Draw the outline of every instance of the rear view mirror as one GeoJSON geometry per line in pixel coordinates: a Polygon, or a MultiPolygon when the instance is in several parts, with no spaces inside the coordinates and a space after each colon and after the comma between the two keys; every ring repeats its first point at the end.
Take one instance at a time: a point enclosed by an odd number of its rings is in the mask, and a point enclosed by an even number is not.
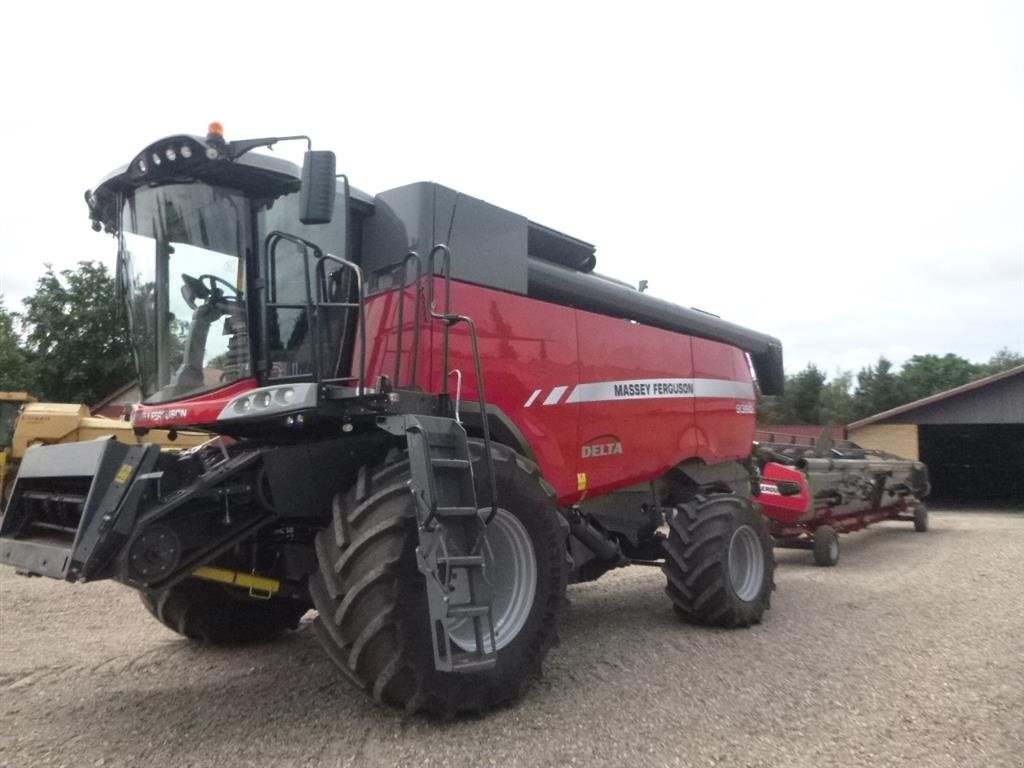
{"type": "Polygon", "coordinates": [[[301,179],[299,219],[304,224],[323,224],[330,223],[333,216],[336,181],[336,158],[332,151],[310,151],[305,152],[301,179]]]}

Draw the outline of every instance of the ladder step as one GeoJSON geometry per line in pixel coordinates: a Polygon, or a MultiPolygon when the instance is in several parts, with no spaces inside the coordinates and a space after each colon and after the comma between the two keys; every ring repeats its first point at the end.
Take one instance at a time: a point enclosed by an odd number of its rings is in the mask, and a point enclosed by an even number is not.
{"type": "Polygon", "coordinates": [[[447,618],[469,618],[487,616],[490,610],[488,606],[468,604],[464,605],[448,606],[447,618]]]}
{"type": "Polygon", "coordinates": [[[438,564],[445,564],[452,568],[462,567],[466,568],[473,567],[482,567],[485,563],[483,555],[468,555],[466,556],[440,556],[436,559],[438,564]]]}
{"type": "Polygon", "coordinates": [[[438,448],[447,449],[456,448],[463,444],[460,440],[460,436],[455,433],[446,434],[444,433],[432,433],[427,437],[428,445],[431,449],[438,448]]]}
{"type": "Polygon", "coordinates": [[[431,461],[432,466],[436,468],[447,469],[468,469],[470,466],[470,461],[464,459],[452,458],[433,458],[431,461]]]}
{"type": "Polygon", "coordinates": [[[469,673],[479,671],[486,671],[494,668],[496,661],[493,655],[485,657],[482,661],[476,654],[472,654],[468,659],[461,659],[455,656],[452,661],[452,672],[469,673]]]}
{"type": "Polygon", "coordinates": [[[464,517],[475,516],[479,513],[475,507],[447,506],[439,506],[436,510],[436,517],[440,518],[453,517],[464,517]]]}
{"type": "Polygon", "coordinates": [[[407,435],[412,473],[410,485],[417,507],[419,552],[424,554],[417,559],[417,568],[426,578],[428,601],[435,669],[441,672],[476,673],[496,668],[496,652],[482,647],[472,652],[454,649],[456,644],[444,628],[460,622],[470,622],[474,635],[484,638],[483,647],[494,640],[491,588],[485,577],[485,562],[480,549],[475,549],[484,535],[476,496],[470,448],[464,428],[451,418],[407,415],[402,418],[407,435]],[[464,592],[453,606],[453,576],[464,592]],[[465,574],[454,574],[453,569],[463,568],[465,574]]]}

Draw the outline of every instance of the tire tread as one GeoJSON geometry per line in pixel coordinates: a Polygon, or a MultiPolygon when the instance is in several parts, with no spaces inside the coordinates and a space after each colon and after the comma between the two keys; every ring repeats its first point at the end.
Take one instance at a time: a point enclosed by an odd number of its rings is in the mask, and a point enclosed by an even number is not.
{"type": "Polygon", "coordinates": [[[770,596],[774,586],[774,556],[764,520],[748,501],[732,494],[697,495],[689,502],[678,506],[668,520],[669,534],[663,545],[665,554],[664,572],[667,580],[666,591],[678,615],[693,623],[726,627],[746,627],[760,622],[764,611],[770,607],[770,596]],[[756,600],[749,602],[740,601],[729,584],[728,559],[728,542],[737,520],[754,528],[757,532],[765,553],[766,573],[761,592],[756,600]]]}
{"type": "MultiPolygon", "coordinates": [[[[317,635],[335,664],[360,688],[370,693],[376,701],[414,712],[424,712],[446,718],[468,712],[480,712],[520,697],[531,673],[539,673],[543,657],[557,641],[557,618],[563,603],[567,572],[564,545],[553,534],[550,542],[539,542],[537,554],[548,558],[549,584],[537,586],[546,595],[538,630],[533,635],[514,674],[445,675],[434,671],[429,635],[418,634],[418,624],[426,610],[423,578],[416,568],[415,550],[418,540],[408,484],[409,462],[402,455],[391,455],[383,467],[361,469],[354,487],[334,500],[334,521],[316,539],[319,567],[310,582],[310,593],[318,612],[317,635]]],[[[496,443],[491,450],[499,480],[523,476],[541,489],[555,516],[551,487],[542,482],[537,465],[496,443]]],[[[482,457],[482,446],[471,440],[470,449],[482,457]]],[[[556,522],[549,527],[560,530],[556,522]]]]}
{"type": "Polygon", "coordinates": [[[286,631],[297,627],[308,606],[298,601],[279,596],[266,600],[257,600],[231,594],[231,587],[190,578],[154,594],[141,593],[141,598],[145,607],[159,622],[178,634],[200,643],[212,645],[235,645],[267,641],[286,631]]]}

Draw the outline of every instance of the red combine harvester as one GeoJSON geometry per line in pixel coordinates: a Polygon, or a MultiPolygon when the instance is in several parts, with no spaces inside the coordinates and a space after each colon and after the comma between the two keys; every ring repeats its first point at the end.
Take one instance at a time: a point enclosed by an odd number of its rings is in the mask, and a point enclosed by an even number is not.
{"type": "Polygon", "coordinates": [[[810,549],[818,566],[835,566],[839,558],[839,533],[850,533],[882,520],[900,520],[914,523],[915,531],[926,532],[928,528],[928,512],[922,501],[930,491],[927,468],[923,463],[904,459],[879,451],[865,449],[845,441],[836,445],[823,435],[818,441],[793,439],[787,443],[761,443],[756,451],[761,467],[760,493],[755,497],[768,521],[776,547],[810,549]]]}
{"type": "Polygon", "coordinates": [[[554,642],[566,583],[586,581],[631,563],[663,567],[672,604],[685,620],[731,628],[760,622],[773,588],[774,561],[767,525],[751,501],[760,480],[751,450],[755,417],[754,370],[763,393],[783,387],[782,348],[775,338],[657,299],[594,272],[594,246],[434,183],[416,183],[371,196],[352,190],[329,152],[308,150],[302,167],[253,151],[299,136],[227,142],[216,124],[206,137],[176,135],[149,145],[85,196],[94,228],[115,236],[119,279],[145,398],[132,417],[136,429],[201,427],[220,436],[203,446],[174,455],[106,440],[35,448],[26,455],[0,526],[0,561],[24,572],[77,582],[113,579],[139,591],[148,610],[163,624],[191,639],[219,643],[259,640],[293,627],[313,607],[319,641],[346,677],[378,700],[413,711],[447,714],[480,710],[515,698],[554,642]]]}

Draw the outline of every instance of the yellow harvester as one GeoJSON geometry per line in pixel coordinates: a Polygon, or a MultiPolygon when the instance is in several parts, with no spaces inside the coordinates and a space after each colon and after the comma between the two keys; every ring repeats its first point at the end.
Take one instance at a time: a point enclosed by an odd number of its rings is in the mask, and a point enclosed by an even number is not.
{"type": "Polygon", "coordinates": [[[42,403],[26,392],[0,392],[0,498],[6,499],[7,491],[17,473],[17,468],[28,447],[40,444],[79,442],[113,435],[120,443],[153,443],[167,449],[189,448],[208,440],[210,436],[200,432],[179,432],[172,441],[167,430],[149,430],[144,436],[137,435],[128,421],[90,415],[87,405],[66,403],[42,403]]]}

